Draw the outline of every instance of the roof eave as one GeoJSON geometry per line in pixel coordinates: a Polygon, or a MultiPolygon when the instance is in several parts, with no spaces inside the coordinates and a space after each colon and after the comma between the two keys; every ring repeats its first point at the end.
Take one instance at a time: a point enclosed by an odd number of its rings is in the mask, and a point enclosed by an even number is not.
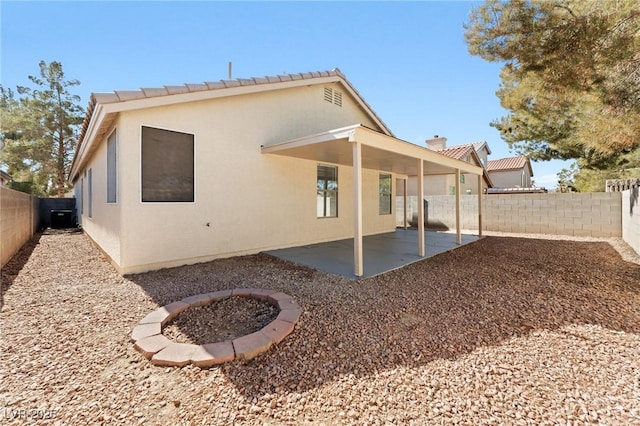
{"type": "Polygon", "coordinates": [[[342,73],[338,69],[331,71],[296,74],[260,79],[253,79],[253,84],[241,84],[249,79],[223,81],[219,84],[207,83],[196,87],[192,85],[185,85],[186,91],[172,91],[166,86],[164,91],[153,91],[154,96],[147,97],[145,93],[151,93],[153,89],[144,89],[139,91],[119,91],[111,93],[100,93],[92,94],[85,121],[89,118],[88,123],[82,131],[81,137],[76,148],[69,175],[71,182],[76,181],[82,165],[86,160],[87,153],[91,152],[95,142],[94,138],[103,121],[108,114],[153,107],[163,106],[196,101],[296,87],[312,84],[340,83],[363,110],[380,128],[387,136],[394,136],[392,132],[342,73]],[[235,82],[239,84],[230,84],[235,82]]]}

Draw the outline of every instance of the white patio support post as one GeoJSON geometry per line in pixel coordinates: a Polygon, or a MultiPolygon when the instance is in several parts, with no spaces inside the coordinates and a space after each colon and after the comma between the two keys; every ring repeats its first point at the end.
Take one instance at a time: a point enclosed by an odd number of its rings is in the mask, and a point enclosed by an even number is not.
{"type": "Polygon", "coordinates": [[[408,228],[408,208],[407,204],[408,198],[407,196],[408,184],[407,185],[408,178],[405,177],[403,180],[403,200],[404,216],[403,214],[404,220],[404,229],[407,230],[408,228]]]}
{"type": "Polygon", "coordinates": [[[359,277],[363,275],[363,233],[362,220],[363,216],[362,209],[362,150],[360,142],[354,141],[352,146],[353,148],[353,171],[354,215],[354,275],[359,277]]]}
{"type": "Polygon", "coordinates": [[[478,207],[478,236],[482,236],[482,230],[483,226],[482,219],[482,198],[483,194],[482,175],[478,175],[478,203],[477,201],[478,207]]]}
{"type": "Polygon", "coordinates": [[[461,224],[460,201],[460,189],[461,191],[460,182],[461,174],[460,169],[456,169],[456,177],[455,194],[456,216],[456,243],[460,246],[462,241],[461,236],[461,224]]]}
{"type": "Polygon", "coordinates": [[[425,234],[424,219],[425,215],[424,208],[424,164],[422,159],[418,159],[418,164],[417,188],[418,220],[418,242],[419,248],[418,253],[420,257],[424,257],[426,253],[425,252],[425,234]]]}

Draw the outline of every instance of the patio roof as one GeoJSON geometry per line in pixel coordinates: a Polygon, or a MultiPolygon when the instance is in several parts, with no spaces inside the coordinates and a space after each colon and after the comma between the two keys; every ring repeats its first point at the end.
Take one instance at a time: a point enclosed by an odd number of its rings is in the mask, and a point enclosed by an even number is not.
{"type": "MultiPolygon", "coordinates": [[[[405,180],[409,176],[417,176],[447,174],[456,174],[456,241],[458,245],[462,243],[460,223],[460,173],[474,174],[478,176],[479,228],[480,235],[482,227],[481,208],[482,180],[483,168],[373,130],[360,124],[345,127],[307,136],[284,142],[262,146],[262,153],[280,155],[309,160],[349,166],[353,167],[353,200],[354,206],[353,249],[354,276],[364,276],[363,231],[363,207],[362,168],[392,172],[403,176],[405,180]]],[[[422,257],[426,256],[423,203],[418,202],[418,211],[417,256],[422,257]]],[[[423,178],[417,178],[418,194],[424,194],[423,178]]],[[[405,225],[407,220],[405,210],[405,225]]]]}
{"type": "Polygon", "coordinates": [[[482,168],[466,162],[458,160],[437,152],[391,136],[376,131],[360,124],[353,125],[287,141],[263,146],[262,152],[342,165],[353,166],[352,142],[359,142],[362,146],[362,168],[386,171],[409,176],[415,176],[419,174],[417,160],[424,160],[424,175],[452,174],[459,170],[464,173],[480,175],[484,172],[482,168]]]}

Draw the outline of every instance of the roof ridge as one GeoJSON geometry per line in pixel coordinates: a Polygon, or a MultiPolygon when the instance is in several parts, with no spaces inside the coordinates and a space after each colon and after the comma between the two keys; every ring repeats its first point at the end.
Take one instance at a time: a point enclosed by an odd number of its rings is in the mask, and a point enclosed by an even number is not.
{"type": "Polygon", "coordinates": [[[521,155],[517,156],[505,157],[494,160],[489,160],[492,161],[499,161],[509,159],[524,158],[525,160],[529,159],[527,157],[523,155],[521,155]]]}
{"type": "Polygon", "coordinates": [[[470,147],[474,145],[472,143],[468,143],[466,144],[461,144],[448,146],[441,149],[442,150],[453,149],[457,149],[465,147],[470,147]]]}
{"type": "Polygon", "coordinates": [[[138,89],[116,90],[108,92],[92,92],[91,99],[101,104],[121,102],[149,98],[200,91],[221,89],[233,87],[248,86],[282,82],[337,76],[347,80],[343,73],[337,67],[331,70],[296,73],[292,74],[288,73],[270,76],[228,79],[221,79],[217,81],[206,81],[199,83],[185,83],[178,85],[167,85],[160,87],[143,87],[138,89]]]}

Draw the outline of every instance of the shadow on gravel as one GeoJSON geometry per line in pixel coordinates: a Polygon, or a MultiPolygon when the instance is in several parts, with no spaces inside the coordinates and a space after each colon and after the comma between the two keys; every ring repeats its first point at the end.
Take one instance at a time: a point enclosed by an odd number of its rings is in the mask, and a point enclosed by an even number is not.
{"type": "Polygon", "coordinates": [[[557,330],[569,324],[592,324],[618,331],[640,333],[640,265],[624,262],[608,243],[600,243],[488,237],[478,242],[370,279],[353,281],[303,268],[263,255],[241,257],[129,276],[161,306],[190,295],[228,288],[253,287],[277,289],[293,296],[303,307],[304,313],[294,332],[278,345],[248,363],[235,362],[218,367],[248,400],[268,394],[310,390],[344,377],[362,377],[392,369],[421,366],[437,359],[453,360],[484,346],[494,346],[514,337],[525,336],[535,330],[557,330]]]}
{"type": "Polygon", "coordinates": [[[4,296],[13,283],[15,279],[29,259],[33,251],[38,244],[42,235],[42,232],[37,232],[33,237],[22,246],[14,256],[10,259],[6,265],[1,268],[0,285],[0,310],[4,305],[4,296]]]}

